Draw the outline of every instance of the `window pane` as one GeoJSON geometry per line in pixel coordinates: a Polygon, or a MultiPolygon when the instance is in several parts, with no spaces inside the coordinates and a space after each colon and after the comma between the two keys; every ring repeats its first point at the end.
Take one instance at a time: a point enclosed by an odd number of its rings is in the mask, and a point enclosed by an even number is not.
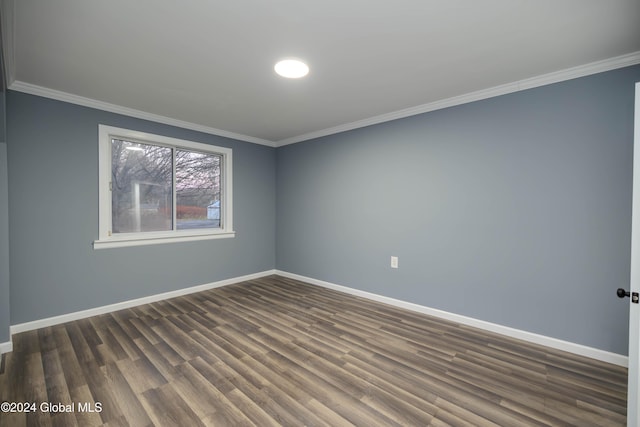
{"type": "Polygon", "coordinates": [[[170,148],[115,139],[112,139],[112,233],[121,233],[155,231],[173,230],[172,218],[172,149],[170,148]]]}
{"type": "Polygon", "coordinates": [[[220,185],[221,159],[220,155],[202,153],[176,149],[176,213],[177,229],[220,228],[221,224],[221,193],[220,185]]]}

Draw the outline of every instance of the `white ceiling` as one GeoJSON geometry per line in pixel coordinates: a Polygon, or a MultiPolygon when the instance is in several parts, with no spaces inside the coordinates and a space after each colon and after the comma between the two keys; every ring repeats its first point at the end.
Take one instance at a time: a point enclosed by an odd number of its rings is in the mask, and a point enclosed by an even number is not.
{"type": "Polygon", "coordinates": [[[178,0],[3,0],[3,43],[11,89],[42,94],[114,110],[159,120],[165,118],[179,124],[249,141],[276,146],[415,113],[496,93],[518,90],[537,75],[552,81],[559,70],[582,73],[640,62],[640,0],[308,0],[178,0]],[[312,72],[302,80],[285,80],[272,71],[277,59],[294,56],[307,60],[312,72]]]}

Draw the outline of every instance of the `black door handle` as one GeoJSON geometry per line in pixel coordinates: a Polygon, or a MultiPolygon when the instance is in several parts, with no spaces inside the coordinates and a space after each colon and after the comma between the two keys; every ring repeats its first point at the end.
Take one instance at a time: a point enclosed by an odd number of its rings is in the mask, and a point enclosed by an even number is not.
{"type": "Polygon", "coordinates": [[[631,297],[632,303],[638,304],[640,301],[640,293],[636,292],[631,293],[630,291],[627,291],[621,288],[618,288],[616,293],[619,298],[631,297]]]}
{"type": "Polygon", "coordinates": [[[630,292],[628,291],[626,291],[622,288],[618,288],[617,291],[617,295],[619,298],[630,297],[630,292]]]}

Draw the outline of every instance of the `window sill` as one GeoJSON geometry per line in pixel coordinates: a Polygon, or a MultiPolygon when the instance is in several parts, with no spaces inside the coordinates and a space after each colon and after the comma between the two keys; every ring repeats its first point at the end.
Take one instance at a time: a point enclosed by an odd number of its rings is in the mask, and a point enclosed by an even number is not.
{"type": "Polygon", "coordinates": [[[108,238],[96,240],[93,243],[94,250],[101,249],[149,245],[206,240],[230,238],[235,238],[235,231],[226,231],[224,232],[209,233],[187,234],[172,235],[162,234],[156,234],[142,237],[138,236],[113,236],[108,238]]]}

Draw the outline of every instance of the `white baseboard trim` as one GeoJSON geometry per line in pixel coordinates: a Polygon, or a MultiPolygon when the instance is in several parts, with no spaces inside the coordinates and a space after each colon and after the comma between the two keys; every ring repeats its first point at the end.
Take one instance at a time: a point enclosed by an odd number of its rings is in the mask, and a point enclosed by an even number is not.
{"type": "Polygon", "coordinates": [[[10,341],[6,342],[0,343],[0,355],[5,353],[9,353],[13,351],[13,346],[12,341],[10,341]]]}
{"type": "Polygon", "coordinates": [[[122,302],[94,308],[19,324],[13,325],[10,328],[11,335],[24,332],[90,317],[163,300],[225,286],[245,281],[259,278],[275,274],[275,270],[268,270],[261,272],[247,275],[176,290],[122,302]]]}
{"type": "Polygon", "coordinates": [[[392,298],[371,293],[324,281],[276,269],[275,274],[300,281],[376,301],[455,322],[533,343],[583,356],[624,367],[628,367],[628,357],[626,356],[542,335],[468,317],[392,298]]]}
{"type": "MultiPolygon", "coordinates": [[[[628,366],[628,357],[618,354],[538,334],[533,333],[440,310],[332,283],[284,271],[274,269],[247,275],[149,296],[85,310],[14,325],[10,327],[11,335],[81,319],[189,294],[225,286],[245,281],[256,279],[274,274],[376,301],[470,326],[518,339],[587,357],[624,367],[628,366]]],[[[13,348],[12,341],[0,343],[0,354],[11,352],[13,348]]]]}

